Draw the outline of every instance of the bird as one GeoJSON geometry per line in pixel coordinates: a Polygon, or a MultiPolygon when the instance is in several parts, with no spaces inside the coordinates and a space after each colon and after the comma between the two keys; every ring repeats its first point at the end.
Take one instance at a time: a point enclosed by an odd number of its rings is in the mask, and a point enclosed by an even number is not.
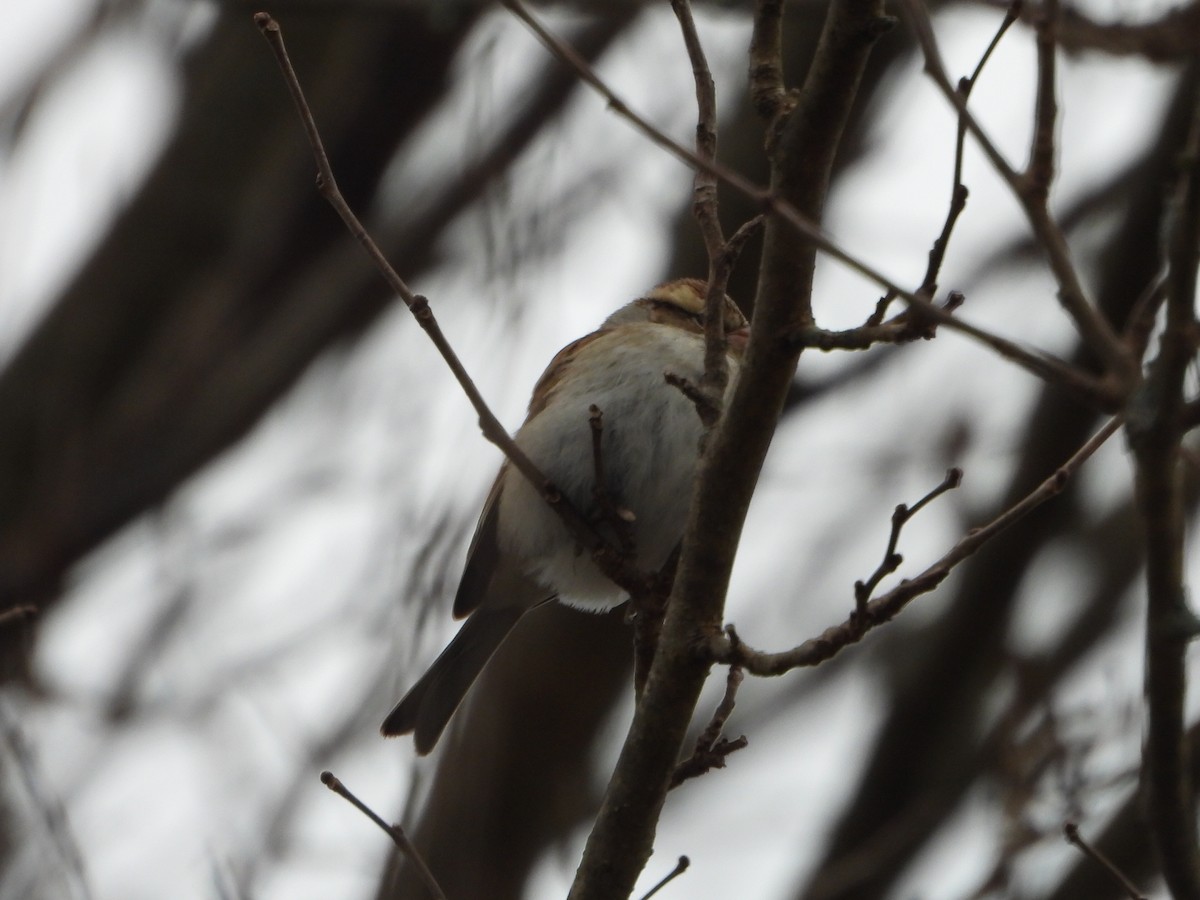
{"type": "MultiPolygon", "coordinates": [[[[686,277],[661,284],[611,314],[598,329],[567,345],[554,357],[534,387],[525,421],[513,437],[517,445],[562,494],[610,541],[617,541],[611,510],[625,518],[636,565],[643,572],[659,571],[682,539],[703,428],[695,403],[667,375],[698,385],[704,372],[706,281],[686,277]],[[596,465],[591,407],[600,410],[600,468],[596,465]],[[597,471],[603,471],[602,493],[596,490],[597,471]],[[597,496],[607,498],[607,516],[597,496]]],[[[628,598],[578,545],[537,487],[505,460],[483,505],[453,604],[455,618],[467,617],[457,635],[383,721],[380,733],[388,737],[413,733],[417,754],[429,754],[480,672],[525,612],[554,599],[593,613],[612,609],[628,598]]],[[[723,312],[730,390],[735,382],[748,336],[748,323],[734,302],[726,295],[723,312]]]]}

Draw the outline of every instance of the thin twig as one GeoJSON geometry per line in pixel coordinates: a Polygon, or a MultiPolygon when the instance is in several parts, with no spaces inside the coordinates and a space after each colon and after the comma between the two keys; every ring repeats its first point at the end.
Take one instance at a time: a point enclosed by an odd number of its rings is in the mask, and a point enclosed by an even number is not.
{"type": "Polygon", "coordinates": [[[953,311],[961,301],[961,296],[952,291],[945,304],[940,306],[915,296],[910,303],[910,309],[915,315],[902,314],[882,324],[866,325],[843,331],[828,331],[812,326],[789,335],[787,339],[795,345],[825,350],[842,349],[865,350],[877,343],[902,343],[931,336],[930,327],[944,325],[968,336],[993,350],[997,355],[1045,381],[1065,387],[1096,410],[1110,413],[1119,409],[1123,401],[1110,384],[1048,353],[1031,350],[954,316],[953,311]]]}
{"type": "MultiPolygon", "coordinates": [[[[964,118],[959,114],[955,146],[955,153],[952,180],[951,198],[941,232],[935,240],[929,252],[926,272],[916,293],[929,299],[936,294],[938,277],[948,248],[950,238],[958,219],[965,208],[969,195],[969,190],[963,180],[963,165],[967,128],[964,118]]],[[[1013,0],[1012,4],[980,58],[971,76],[960,80],[958,90],[965,103],[1000,41],[1018,18],[1021,0],[1013,0]]],[[[882,323],[888,307],[896,295],[889,293],[880,300],[874,312],[867,320],[866,325],[877,325],[882,323]]]]}
{"type": "Polygon", "coordinates": [[[865,621],[867,612],[867,604],[872,594],[884,577],[896,571],[903,562],[903,557],[896,551],[901,532],[906,524],[923,508],[939,496],[960,486],[963,474],[960,468],[950,468],[943,481],[929,492],[911,507],[903,503],[896,506],[891,519],[891,527],[887,547],[880,563],[870,577],[864,581],[856,581],[854,585],[854,594],[856,605],[856,615],[865,621]]]}
{"type": "MultiPolygon", "coordinates": [[[[1197,52],[1197,36],[1200,32],[1200,6],[1192,1],[1167,7],[1158,18],[1146,19],[1143,13],[1130,8],[1115,17],[1103,14],[1096,20],[1082,13],[1080,4],[1071,4],[1064,10],[1058,36],[1059,43],[1069,52],[1097,50],[1109,56],[1137,55],[1156,63],[1192,62],[1197,52]]],[[[1031,15],[1038,14],[1035,6],[1031,15]]]]}
{"type": "Polygon", "coordinates": [[[925,70],[955,109],[996,171],[1006,183],[1022,207],[1059,287],[1059,299],[1083,339],[1112,375],[1125,381],[1137,379],[1137,367],[1107,320],[1089,299],[1073,263],[1066,240],[1044,202],[1040,202],[1029,178],[1012,167],[970,111],[964,98],[950,81],[941,58],[927,10],[921,0],[901,0],[924,56],[925,70]]]}
{"type": "Polygon", "coordinates": [[[413,844],[398,824],[389,824],[358,798],[337,778],[330,771],[323,771],[319,778],[325,786],[348,801],[386,833],[388,834],[399,849],[413,864],[430,895],[438,900],[446,900],[446,896],[430,870],[413,844]]]}
{"type": "Polygon", "coordinates": [[[1031,198],[1045,209],[1055,172],[1055,130],[1058,113],[1056,90],[1056,60],[1057,54],[1056,37],[1059,14],[1058,0],[1045,0],[1035,23],[1037,58],[1037,83],[1034,125],[1028,162],[1024,174],[1031,198]]]}
{"type": "MultiPolygon", "coordinates": [[[[942,231],[930,251],[926,273],[918,293],[931,297],[936,291],[937,279],[948,245],[950,236],[959,216],[965,207],[969,194],[968,188],[963,181],[963,170],[967,129],[965,119],[959,114],[956,138],[951,200],[942,231]]],[[[1013,0],[995,33],[970,76],[959,81],[958,89],[965,104],[1000,42],[1018,18],[1022,0],[1013,0]]]]}
{"type": "Polygon", "coordinates": [[[268,13],[258,12],[253,18],[274,54],[283,75],[311,147],[318,172],[317,187],[322,196],[331,204],[350,232],[367,253],[389,286],[404,302],[444,359],[478,416],[482,432],[529,481],[561,518],[574,539],[587,549],[604,573],[626,591],[636,592],[646,580],[603,537],[522,451],[493,413],[440,328],[427,298],[414,292],[397,273],[341,194],[315,121],[287,52],[279,25],[268,13]]]}
{"type": "Polygon", "coordinates": [[[675,388],[694,404],[702,422],[707,426],[713,425],[719,417],[720,407],[704,389],[687,378],[669,370],[664,372],[664,378],[665,382],[675,388]]]}
{"type": "Polygon", "coordinates": [[[742,665],[751,674],[762,676],[780,675],[795,668],[815,666],[834,656],[846,647],[860,640],[868,631],[893,618],[917,597],[932,591],[946,579],[953,569],[993,538],[1040,505],[1061,492],[1070,478],[1124,423],[1120,416],[1111,419],[1050,476],[1023,498],[982,527],[971,530],[937,561],[913,578],[904,580],[896,587],[868,602],[864,617],[853,614],[843,623],[829,628],[821,635],[789,650],[772,653],[751,649],[740,640],[731,626],[727,626],[726,633],[709,639],[709,650],[715,662],[742,665]]]}
{"type": "MultiPolygon", "coordinates": [[[[726,290],[737,251],[730,252],[720,223],[717,192],[718,178],[710,167],[697,167],[694,174],[693,213],[700,229],[709,263],[706,299],[704,372],[695,404],[706,429],[711,429],[719,419],[729,378],[728,371],[727,342],[724,329],[726,290]]],[[[717,144],[717,114],[715,84],[697,32],[689,0],[670,0],[678,21],[692,68],[697,102],[696,155],[711,165],[716,162],[717,144]]]]}
{"type": "Polygon", "coordinates": [[[1134,303],[1127,319],[1124,334],[1124,339],[1129,347],[1133,358],[1141,360],[1145,355],[1158,313],[1166,297],[1167,273],[1165,267],[1150,281],[1134,303]]]}
{"type": "Polygon", "coordinates": [[[737,691],[744,679],[744,670],[736,664],[728,668],[725,691],[708,724],[696,741],[692,755],[676,767],[670,783],[671,788],[677,787],[685,781],[703,774],[715,768],[724,768],[726,759],[730,754],[749,745],[744,735],[732,740],[722,738],[722,732],[735,707],[737,691]]]}
{"type": "Polygon", "coordinates": [[[690,865],[690,859],[685,855],[681,855],[676,865],[670,873],[661,880],[649,891],[643,896],[642,900],[648,900],[656,894],[670,882],[685,872],[690,865]]]}
{"type": "Polygon", "coordinates": [[[1067,841],[1081,850],[1084,854],[1104,868],[1128,895],[1131,900],[1149,900],[1125,874],[1100,851],[1084,840],[1074,822],[1065,822],[1063,828],[1064,835],[1067,841]]]}
{"type": "MultiPolygon", "coordinates": [[[[1046,365],[1039,355],[949,315],[938,316],[939,310],[925,298],[913,293],[868,264],[843,249],[823,233],[818,226],[789,203],[736,172],[714,161],[705,160],[693,151],[669,137],[633,110],[603,82],[587,62],[565,42],[546,29],[521,0],[502,0],[502,4],[521,20],[553,54],[576,71],[581,80],[599,93],[612,111],[629,122],[653,143],[693,168],[707,171],[763,207],[765,211],[780,217],[819,250],[875,284],[941,324],[967,335],[997,350],[1003,346],[1002,356],[1041,378],[1058,382],[1059,367],[1046,365]]],[[[1089,397],[1112,394],[1098,379],[1090,379],[1091,383],[1081,392],[1089,397]]],[[[1082,372],[1071,372],[1071,388],[1089,381],[1089,376],[1082,372]]],[[[974,134],[979,128],[971,116],[966,119],[974,134]]],[[[1114,404],[1106,399],[1101,408],[1109,411],[1114,404]]],[[[1007,166],[1001,157],[1000,164],[1007,166]]]]}

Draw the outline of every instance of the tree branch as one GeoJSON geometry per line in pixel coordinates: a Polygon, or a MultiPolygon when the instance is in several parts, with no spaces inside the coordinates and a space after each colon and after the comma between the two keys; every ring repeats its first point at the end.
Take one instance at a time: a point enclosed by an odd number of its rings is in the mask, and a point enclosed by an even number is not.
{"type": "Polygon", "coordinates": [[[254,21],[267,41],[283,74],[312,151],[317,169],[317,188],[338,214],[354,238],[364,249],[389,286],[404,302],[437,349],[477,414],[483,435],[500,449],[508,460],[538,489],[542,497],[559,516],[574,539],[589,552],[604,573],[630,594],[642,594],[651,579],[636,570],[631,560],[610,544],[550,481],[519,447],[493,413],[440,328],[427,298],[414,292],[397,273],[346,201],[338,186],[317,126],[287,52],[279,24],[267,12],[254,14],[254,21]]]}
{"type": "MultiPolygon", "coordinates": [[[[574,900],[628,896],[651,851],[658,818],[711,660],[698,650],[707,635],[719,631],[730,572],[746,511],[800,354],[776,337],[811,321],[811,281],[817,242],[799,232],[781,213],[768,218],[751,341],[733,397],[699,461],[697,479],[674,586],[655,660],[568,898],[574,900]]],[[[831,5],[807,82],[795,108],[782,121],[772,161],[772,192],[812,222],[820,219],[835,153],[872,44],[891,23],[882,14],[882,0],[841,0],[831,5]]]]}
{"type": "Polygon", "coordinates": [[[1036,488],[986,525],[972,530],[962,538],[942,557],[912,579],[905,579],[896,587],[870,601],[861,615],[856,611],[843,623],[829,628],[818,637],[783,652],[765,652],[752,649],[743,643],[731,625],[723,633],[709,638],[708,648],[715,662],[743,666],[749,673],[760,676],[777,676],[796,668],[815,666],[831,658],[848,646],[859,641],[869,630],[892,619],[914,599],[935,589],[956,567],[994,537],[1040,505],[1058,494],[1083,463],[1121,427],[1121,418],[1114,417],[1036,488]]]}
{"type": "Polygon", "coordinates": [[[1073,822],[1066,822],[1063,827],[1064,835],[1067,841],[1077,848],[1089,858],[1106,871],[1128,896],[1132,900],[1150,900],[1125,875],[1112,861],[1085,840],[1080,833],[1077,824],[1073,822]]]}
{"type": "MultiPolygon", "coordinates": [[[[995,349],[1003,343],[1014,349],[1016,345],[949,315],[938,316],[939,310],[925,297],[915,294],[870,265],[842,248],[820,230],[814,219],[806,215],[775,188],[764,189],[737,172],[711,160],[707,160],[668,136],[631,108],[604,82],[578,53],[543,26],[521,0],[502,0],[502,4],[527,25],[548,50],[573,69],[581,79],[604,98],[610,110],[626,120],[653,143],[696,170],[708,172],[758,204],[768,213],[787,224],[798,233],[798,237],[865,278],[924,314],[934,316],[937,322],[978,340],[995,349]]],[[[1032,358],[1037,355],[1016,349],[1001,355],[1044,378],[1051,369],[1036,364],[1032,358]]],[[[1085,392],[1091,396],[1114,395],[1114,390],[1080,371],[1072,378],[1076,383],[1089,378],[1094,384],[1085,392]]],[[[968,113],[964,119],[970,129],[988,140],[968,113]]],[[[795,104],[793,99],[779,108],[787,115],[795,104]]],[[[1114,401],[1105,400],[1099,408],[1111,411],[1114,401]]],[[[997,155],[1000,164],[1016,177],[1003,158],[997,155]]],[[[774,9],[774,2],[763,3],[769,11],[774,9]]]]}
{"type": "Polygon", "coordinates": [[[1148,601],[1147,606],[1145,687],[1148,717],[1143,754],[1143,776],[1147,792],[1150,828],[1168,886],[1174,898],[1200,897],[1200,860],[1185,727],[1186,654],[1189,641],[1198,633],[1198,622],[1187,604],[1185,581],[1185,529],[1179,468],[1185,374],[1195,358],[1195,299],[1197,268],[1200,256],[1200,106],[1194,108],[1182,171],[1174,199],[1173,222],[1169,233],[1166,320],[1158,353],[1141,388],[1130,398],[1127,433],[1135,464],[1135,501],[1142,523],[1148,601]]]}
{"type": "MultiPolygon", "coordinates": [[[[1103,364],[1106,371],[1123,383],[1132,383],[1138,376],[1137,365],[1107,320],[1088,297],[1074,265],[1064,236],[1051,215],[1036,183],[1025,174],[1017,172],[1007,161],[969,110],[965,99],[950,81],[941,58],[927,10],[920,0],[902,0],[915,36],[923,52],[926,71],[957,112],[995,169],[1020,203],[1058,284],[1060,302],[1089,348],[1103,364]]],[[[1044,59],[1040,84],[1047,83],[1044,59]]],[[[1046,118],[1052,119],[1052,106],[1043,111],[1046,118]]]]}
{"type": "Polygon", "coordinates": [[[332,772],[325,771],[321,773],[320,779],[325,786],[348,801],[387,834],[413,864],[417,871],[430,896],[438,900],[448,900],[428,866],[402,828],[397,824],[389,824],[347,788],[332,772]]]}

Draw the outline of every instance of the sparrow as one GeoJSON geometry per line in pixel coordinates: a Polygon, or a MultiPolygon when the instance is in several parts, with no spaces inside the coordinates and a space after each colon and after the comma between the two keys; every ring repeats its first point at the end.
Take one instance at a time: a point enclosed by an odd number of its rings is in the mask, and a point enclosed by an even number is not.
{"type": "MultiPolygon", "coordinates": [[[[665,379],[667,372],[698,385],[703,373],[706,282],[683,278],[659,286],[609,315],[600,328],[566,346],[556,355],[535,385],[525,421],[513,438],[547,478],[616,546],[611,509],[627,518],[635,565],[644,572],[660,570],[683,535],[703,427],[693,401],[665,379]],[[593,429],[589,419],[592,405],[601,412],[601,456],[608,515],[598,504],[593,429]]],[[[456,618],[468,617],[457,635],[385,719],[380,730],[385,737],[414,733],[416,751],[423,755],[431,751],[474,680],[524,613],[553,599],[587,611],[604,612],[628,599],[580,547],[534,485],[505,461],[485,501],[452,607],[456,618]]],[[[748,335],[748,323],[731,299],[724,297],[724,324],[730,388],[734,384],[748,335]]]]}

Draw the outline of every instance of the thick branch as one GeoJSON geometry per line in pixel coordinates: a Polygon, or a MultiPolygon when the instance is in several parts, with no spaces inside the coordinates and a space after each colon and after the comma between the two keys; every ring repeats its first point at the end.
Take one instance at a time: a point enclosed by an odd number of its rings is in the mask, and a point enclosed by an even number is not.
{"type": "MultiPolygon", "coordinates": [[[[702,456],[675,584],[654,663],[569,896],[573,900],[628,896],[652,849],[657,822],[694,709],[711,664],[696,648],[720,628],[729,576],[749,502],[800,354],[776,338],[811,321],[811,282],[816,246],[775,215],[767,221],[761,284],[745,364],[731,403],[702,456]]],[[[882,16],[882,0],[841,0],[831,6],[805,89],[784,126],[772,160],[772,191],[812,222],[820,219],[834,156],[872,44],[890,22],[882,16]]]]}
{"type": "Polygon", "coordinates": [[[1196,321],[1194,309],[1197,267],[1200,256],[1200,108],[1194,112],[1184,168],[1175,198],[1174,221],[1170,236],[1165,325],[1158,354],[1143,386],[1130,400],[1128,439],[1135,458],[1135,497],[1142,524],[1147,579],[1146,678],[1147,725],[1143,762],[1151,831],[1169,889],[1175,898],[1200,898],[1200,859],[1188,756],[1188,740],[1184,726],[1187,645],[1197,632],[1197,622],[1187,604],[1185,581],[1185,531],[1179,465],[1185,374],[1194,357],[1196,321]]]}
{"type": "Polygon", "coordinates": [[[786,94],[782,65],[782,24],[783,0],[758,0],[749,52],[750,71],[749,76],[752,103],[758,115],[773,127],[781,113],[785,111],[786,94]]]}

